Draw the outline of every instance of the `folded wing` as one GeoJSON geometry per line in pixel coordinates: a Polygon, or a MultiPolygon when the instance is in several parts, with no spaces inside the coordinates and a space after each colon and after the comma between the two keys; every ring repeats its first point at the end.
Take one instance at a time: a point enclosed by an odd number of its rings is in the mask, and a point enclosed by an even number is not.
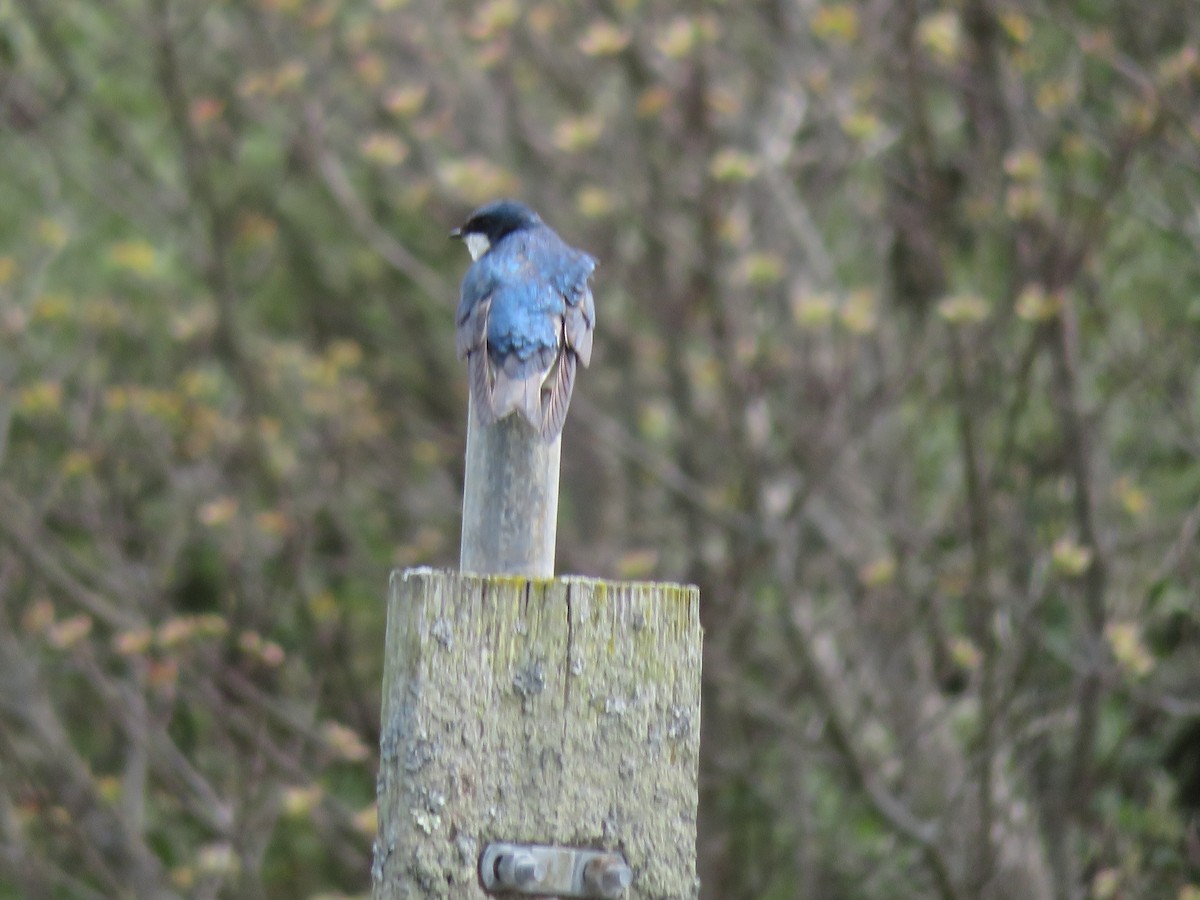
{"type": "Polygon", "coordinates": [[[456,352],[468,360],[471,393],[481,424],[490,425],[513,412],[519,412],[547,443],[560,434],[569,406],[578,362],[589,365],[596,312],[588,280],[596,264],[590,256],[567,246],[548,230],[549,238],[537,236],[499,245],[475,263],[464,279],[457,318],[456,352]]]}

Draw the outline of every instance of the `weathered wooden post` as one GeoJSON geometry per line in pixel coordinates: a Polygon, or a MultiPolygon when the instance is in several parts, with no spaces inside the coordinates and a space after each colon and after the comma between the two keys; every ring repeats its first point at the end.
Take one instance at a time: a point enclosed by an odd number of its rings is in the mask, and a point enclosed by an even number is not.
{"type": "Polygon", "coordinates": [[[699,893],[695,859],[701,656],[698,591],[693,587],[661,583],[613,583],[593,579],[553,576],[560,439],[548,443],[517,414],[483,426],[472,411],[469,421],[461,573],[421,568],[392,573],[388,605],[378,800],[379,822],[372,869],[374,900],[486,898],[492,894],[672,900],[693,900],[699,893]]]}

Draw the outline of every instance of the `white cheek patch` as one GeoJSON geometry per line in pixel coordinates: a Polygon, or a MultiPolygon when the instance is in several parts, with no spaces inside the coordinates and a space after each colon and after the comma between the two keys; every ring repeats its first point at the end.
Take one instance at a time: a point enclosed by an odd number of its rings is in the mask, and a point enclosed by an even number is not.
{"type": "Polygon", "coordinates": [[[473,260],[477,260],[488,251],[490,247],[490,243],[487,237],[480,233],[469,232],[465,234],[463,239],[470,254],[473,260]]]}

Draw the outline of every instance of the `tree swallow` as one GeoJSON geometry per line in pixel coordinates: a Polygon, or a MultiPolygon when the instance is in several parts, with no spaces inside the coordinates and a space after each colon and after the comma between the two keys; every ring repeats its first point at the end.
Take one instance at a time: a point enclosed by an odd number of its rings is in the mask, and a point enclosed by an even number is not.
{"type": "Polygon", "coordinates": [[[513,200],[499,200],[479,208],[450,236],[462,238],[474,261],[462,282],[456,318],[457,355],[468,360],[471,395],[481,423],[488,426],[516,411],[550,444],[561,432],[571,397],[577,364],[590,364],[595,318],[594,301],[588,281],[597,263],[591,256],[565,243],[533,210],[513,200]]]}

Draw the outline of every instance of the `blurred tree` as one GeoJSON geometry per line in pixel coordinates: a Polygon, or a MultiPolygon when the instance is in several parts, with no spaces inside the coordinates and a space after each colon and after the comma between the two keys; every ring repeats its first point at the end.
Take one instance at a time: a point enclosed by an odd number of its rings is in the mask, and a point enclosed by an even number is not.
{"type": "Polygon", "coordinates": [[[559,570],[698,582],[707,625],[701,861],[707,897],[1196,897],[1200,511],[1200,25],[1189,0],[1040,3],[1033,0],[801,0],[795,3],[358,0],[8,1],[0,4],[0,527],[0,896],[297,896],[368,891],[384,582],[390,566],[455,563],[466,389],[450,332],[461,258],[444,233],[480,200],[518,194],[599,259],[597,363],[581,379],[566,436],[559,570]]]}

